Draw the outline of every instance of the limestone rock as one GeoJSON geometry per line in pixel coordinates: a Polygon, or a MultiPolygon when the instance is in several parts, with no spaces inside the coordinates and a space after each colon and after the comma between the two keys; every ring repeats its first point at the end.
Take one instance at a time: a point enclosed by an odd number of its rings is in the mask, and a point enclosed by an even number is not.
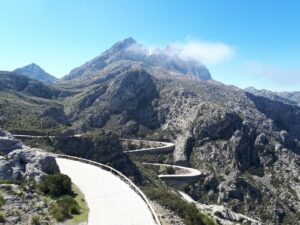
{"type": "Polygon", "coordinates": [[[41,177],[47,174],[59,173],[59,169],[54,157],[47,154],[48,153],[39,152],[42,150],[28,148],[27,146],[22,149],[18,149],[13,151],[9,153],[5,159],[0,159],[0,179],[24,179],[33,178],[39,181],[41,177]]]}
{"type": "Polygon", "coordinates": [[[13,137],[10,133],[4,130],[0,129],[0,151],[6,154],[12,151],[13,150],[18,149],[22,147],[22,143],[18,140],[13,137]]]}
{"type": "Polygon", "coordinates": [[[0,179],[24,179],[33,178],[39,181],[41,177],[47,174],[59,173],[59,169],[57,164],[55,158],[47,153],[39,149],[35,149],[24,146],[21,142],[17,140],[9,133],[3,130],[0,130],[0,144],[1,148],[0,151],[6,156],[0,158],[0,179]]]}

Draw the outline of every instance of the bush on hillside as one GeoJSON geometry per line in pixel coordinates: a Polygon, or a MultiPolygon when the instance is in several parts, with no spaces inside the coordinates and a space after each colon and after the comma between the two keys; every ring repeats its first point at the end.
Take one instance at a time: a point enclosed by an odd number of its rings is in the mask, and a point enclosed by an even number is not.
{"type": "Polygon", "coordinates": [[[5,204],[5,200],[3,196],[0,194],[0,208],[5,204]]]}
{"type": "Polygon", "coordinates": [[[69,195],[73,194],[72,189],[72,184],[71,180],[67,175],[61,174],[54,174],[52,175],[47,175],[43,177],[39,185],[41,191],[45,194],[49,194],[49,195],[58,197],[64,195],[69,195]]]}
{"type": "Polygon", "coordinates": [[[61,197],[55,202],[57,203],[53,204],[50,210],[50,212],[57,221],[64,221],[64,220],[72,217],[72,215],[81,213],[80,212],[80,208],[77,202],[71,196],[67,195],[61,197]]]}
{"type": "Polygon", "coordinates": [[[161,205],[174,212],[183,219],[185,224],[188,225],[214,225],[216,224],[214,220],[207,215],[203,213],[200,212],[195,205],[196,204],[189,203],[184,200],[179,196],[174,193],[171,192],[160,188],[145,188],[143,190],[148,197],[152,200],[156,201],[161,205]]]}

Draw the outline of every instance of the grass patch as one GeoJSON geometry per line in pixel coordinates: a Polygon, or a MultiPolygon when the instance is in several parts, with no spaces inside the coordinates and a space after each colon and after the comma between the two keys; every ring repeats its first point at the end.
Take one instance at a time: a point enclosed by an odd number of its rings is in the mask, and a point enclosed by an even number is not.
{"type": "Polygon", "coordinates": [[[55,203],[51,206],[50,211],[50,212],[57,221],[64,221],[67,219],[71,219],[73,214],[78,214],[80,213],[80,209],[79,206],[76,201],[72,197],[68,195],[64,195],[57,199],[55,203]]]}
{"type": "Polygon", "coordinates": [[[41,221],[41,217],[38,215],[33,215],[31,219],[31,225],[39,225],[41,221]]]}
{"type": "Polygon", "coordinates": [[[88,221],[88,217],[89,209],[87,203],[86,203],[84,195],[77,186],[73,184],[72,187],[73,192],[76,194],[75,200],[77,203],[80,209],[80,213],[73,216],[73,217],[69,222],[72,224],[77,224],[88,221]]]}

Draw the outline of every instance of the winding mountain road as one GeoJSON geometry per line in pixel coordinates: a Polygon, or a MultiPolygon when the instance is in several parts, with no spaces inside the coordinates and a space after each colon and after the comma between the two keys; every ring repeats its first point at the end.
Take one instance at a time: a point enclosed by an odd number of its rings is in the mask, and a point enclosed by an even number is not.
{"type": "MultiPolygon", "coordinates": [[[[56,155],[57,163],[62,173],[68,175],[84,194],[90,211],[88,219],[88,225],[97,225],[101,224],[110,225],[161,225],[160,221],[146,197],[132,182],[118,171],[105,165],[88,160],[64,155],[56,155]],[[105,169],[101,168],[101,164],[105,169]]],[[[201,175],[200,171],[192,168],[168,164],[150,163],[142,163],[146,165],[172,167],[176,170],[185,172],[181,174],[164,174],[158,175],[162,180],[183,181],[189,181],[197,178],[201,175]]],[[[161,142],[142,140],[132,140],[133,141],[145,142],[149,145],[153,145],[148,148],[144,148],[125,151],[126,154],[152,154],[169,153],[174,151],[175,147],[174,143],[161,142]]],[[[13,135],[17,138],[40,138],[49,136],[19,135],[13,135]]],[[[130,141],[132,139],[120,139],[130,141]]],[[[79,137],[82,135],[73,135],[79,137]]]]}
{"type": "MultiPolygon", "coordinates": [[[[189,181],[194,180],[200,177],[202,173],[198,170],[193,168],[175,165],[171,164],[151,163],[141,163],[145,165],[171,167],[178,171],[184,171],[184,173],[178,174],[179,173],[173,174],[162,174],[157,176],[163,180],[169,181],[167,180],[180,181],[189,181]]],[[[145,140],[129,139],[120,139],[124,141],[141,142],[145,142],[149,145],[157,146],[155,147],[143,148],[139,149],[123,151],[127,154],[163,154],[173,152],[176,146],[172,143],[167,142],[149,141],[145,140]]]]}
{"type": "Polygon", "coordinates": [[[176,180],[185,180],[188,178],[189,180],[194,179],[195,179],[201,176],[201,172],[199,170],[192,168],[180,166],[169,164],[151,163],[141,163],[144,165],[159,166],[172,167],[172,168],[180,170],[185,171],[185,173],[179,174],[162,174],[157,176],[163,180],[171,180],[169,179],[176,180]]]}

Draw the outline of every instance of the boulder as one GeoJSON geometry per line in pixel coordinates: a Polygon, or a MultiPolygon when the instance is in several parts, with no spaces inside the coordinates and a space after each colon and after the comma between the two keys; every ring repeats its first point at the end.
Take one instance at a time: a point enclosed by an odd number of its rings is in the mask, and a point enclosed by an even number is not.
{"type": "Polygon", "coordinates": [[[17,149],[22,147],[22,142],[16,139],[8,132],[4,130],[0,129],[0,151],[5,154],[6,154],[12,151],[13,150],[17,149]]]}
{"type": "Polygon", "coordinates": [[[47,174],[59,173],[59,168],[54,157],[42,152],[38,149],[32,149],[28,147],[24,147],[23,149],[18,149],[13,151],[8,154],[6,158],[0,158],[0,179],[17,179],[15,180],[33,178],[38,181],[43,176],[47,174]]]}
{"type": "Polygon", "coordinates": [[[43,175],[48,174],[59,173],[59,168],[54,157],[45,152],[39,149],[34,149],[26,146],[20,141],[16,139],[8,132],[0,129],[0,150],[5,157],[3,155],[0,159],[0,179],[17,179],[15,180],[33,178],[38,181],[43,175]]]}

